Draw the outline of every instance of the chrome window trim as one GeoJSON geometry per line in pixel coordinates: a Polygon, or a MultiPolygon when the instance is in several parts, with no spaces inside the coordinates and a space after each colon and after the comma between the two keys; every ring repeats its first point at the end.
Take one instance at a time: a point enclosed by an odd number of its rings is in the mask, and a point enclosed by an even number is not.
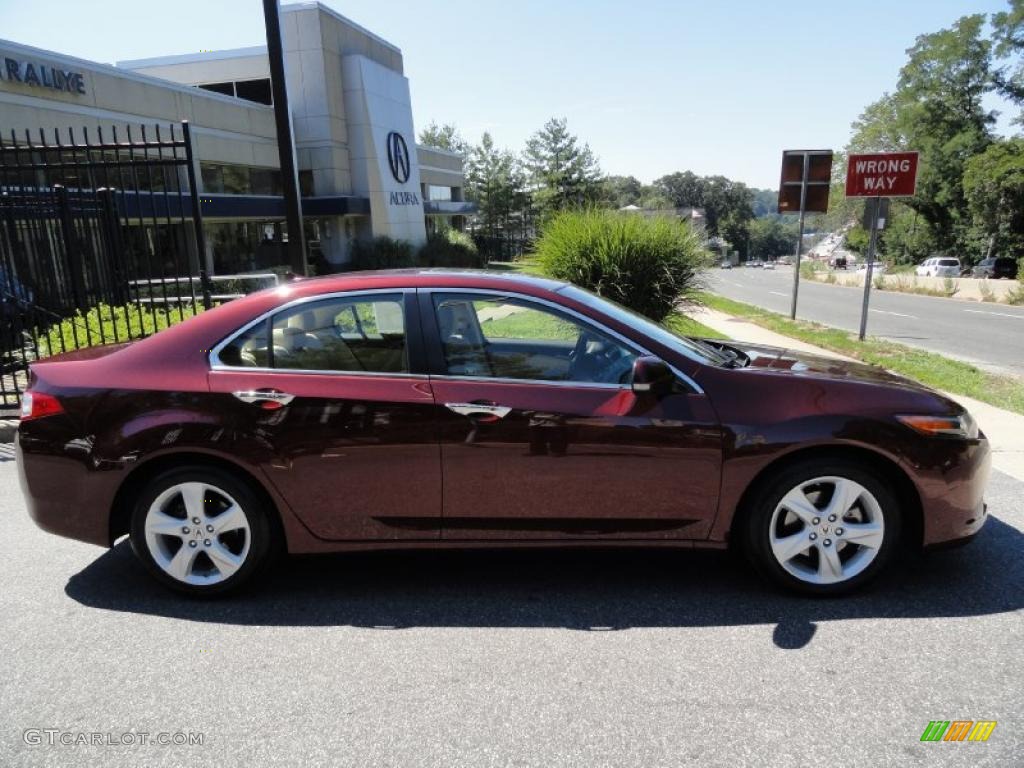
{"type": "MultiPolygon", "coordinates": [[[[329,300],[335,298],[347,298],[368,295],[398,295],[404,297],[411,292],[415,294],[415,289],[406,287],[394,288],[358,289],[350,291],[338,291],[299,298],[265,312],[232,333],[212,348],[208,356],[210,370],[219,371],[235,371],[259,373],[287,373],[296,374],[376,376],[427,379],[426,375],[407,372],[341,371],[313,369],[300,369],[234,366],[221,363],[220,352],[233,341],[261,323],[278,314],[307,303],[329,300]]],[[[408,346],[408,324],[403,300],[403,321],[408,346]]]]}
{"type": "MultiPolygon", "coordinates": [[[[449,294],[491,295],[501,297],[509,297],[542,304],[575,318],[587,325],[595,327],[641,355],[660,357],[654,354],[647,349],[594,319],[561,304],[538,297],[513,291],[502,291],[490,289],[428,287],[421,289],[428,294],[440,293],[449,294]]],[[[598,388],[621,389],[632,389],[629,385],[607,384],[596,382],[574,382],[528,379],[516,379],[488,377],[438,375],[430,377],[435,379],[481,381],[499,381],[510,383],[548,384],[568,386],[588,386],[598,388]]],[[[694,394],[705,395],[704,389],[690,377],[671,364],[669,366],[675,376],[692,389],[694,394]]]]}

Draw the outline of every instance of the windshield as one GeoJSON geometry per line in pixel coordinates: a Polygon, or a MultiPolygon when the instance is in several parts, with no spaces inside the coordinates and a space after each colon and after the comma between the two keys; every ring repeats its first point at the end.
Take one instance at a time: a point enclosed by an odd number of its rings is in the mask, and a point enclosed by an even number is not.
{"type": "Polygon", "coordinates": [[[637,330],[659,343],[691,359],[704,363],[718,365],[727,365],[731,363],[730,356],[711,346],[700,341],[677,333],[658,323],[615,302],[573,285],[568,285],[558,291],[562,294],[637,330]]]}

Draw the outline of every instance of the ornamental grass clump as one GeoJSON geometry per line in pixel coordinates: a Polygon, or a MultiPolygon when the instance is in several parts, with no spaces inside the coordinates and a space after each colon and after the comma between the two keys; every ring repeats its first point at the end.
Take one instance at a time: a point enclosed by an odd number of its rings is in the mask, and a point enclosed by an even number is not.
{"type": "Polygon", "coordinates": [[[546,225],[536,245],[538,263],[545,274],[557,279],[568,281],[628,307],[657,321],[665,319],[680,302],[696,303],[696,293],[701,288],[704,271],[710,266],[712,257],[705,247],[703,233],[695,230],[687,222],[668,216],[651,218],[605,210],[593,209],[561,212],[546,225]]]}

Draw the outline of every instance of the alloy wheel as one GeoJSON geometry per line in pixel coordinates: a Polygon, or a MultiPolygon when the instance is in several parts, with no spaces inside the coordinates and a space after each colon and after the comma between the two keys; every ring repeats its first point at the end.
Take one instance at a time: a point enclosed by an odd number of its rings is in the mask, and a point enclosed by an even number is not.
{"type": "Polygon", "coordinates": [[[835,584],[850,580],[862,572],[876,559],[885,539],[884,517],[879,502],[867,488],[851,479],[837,476],[822,476],[801,482],[782,497],[772,513],[769,531],[769,540],[771,551],[776,560],[789,574],[806,583],[818,585],[835,584]]]}
{"type": "Polygon", "coordinates": [[[204,482],[183,482],[171,486],[159,494],[149,507],[144,522],[145,539],[150,554],[158,567],[178,582],[191,585],[213,585],[227,580],[245,563],[251,544],[250,522],[243,508],[224,490],[204,482]]]}

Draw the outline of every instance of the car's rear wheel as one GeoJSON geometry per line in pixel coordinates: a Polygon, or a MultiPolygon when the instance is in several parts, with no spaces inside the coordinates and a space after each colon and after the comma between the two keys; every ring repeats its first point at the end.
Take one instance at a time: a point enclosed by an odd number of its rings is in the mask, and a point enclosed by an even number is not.
{"type": "Polygon", "coordinates": [[[214,468],[195,466],[174,469],[160,474],[147,484],[138,497],[133,512],[130,538],[133,549],[141,561],[158,580],[172,589],[194,596],[220,595],[236,590],[258,573],[270,558],[272,529],[265,506],[248,485],[232,474],[214,468]]]}
{"type": "Polygon", "coordinates": [[[856,589],[874,577],[885,567],[899,538],[901,518],[898,502],[888,483],[865,465],[846,460],[812,460],[791,467],[759,489],[747,520],[746,549],[756,569],[786,588],[814,595],[842,594],[856,589]]]}

